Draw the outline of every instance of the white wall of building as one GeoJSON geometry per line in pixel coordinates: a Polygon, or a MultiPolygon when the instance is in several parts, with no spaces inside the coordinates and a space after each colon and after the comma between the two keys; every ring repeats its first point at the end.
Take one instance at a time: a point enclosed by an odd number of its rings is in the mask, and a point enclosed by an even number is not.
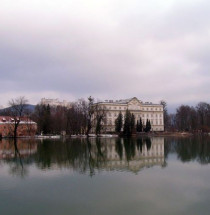
{"type": "Polygon", "coordinates": [[[97,103],[97,105],[103,106],[106,110],[106,125],[104,126],[107,131],[114,131],[115,129],[115,120],[120,112],[121,111],[124,119],[124,117],[127,109],[132,113],[134,114],[136,122],[141,118],[142,120],[143,125],[146,125],[147,118],[151,123],[151,130],[154,131],[164,131],[164,117],[163,106],[159,104],[153,104],[149,102],[145,103],[139,100],[135,97],[134,98],[125,100],[121,100],[115,101],[111,100],[103,102],[97,103]]]}

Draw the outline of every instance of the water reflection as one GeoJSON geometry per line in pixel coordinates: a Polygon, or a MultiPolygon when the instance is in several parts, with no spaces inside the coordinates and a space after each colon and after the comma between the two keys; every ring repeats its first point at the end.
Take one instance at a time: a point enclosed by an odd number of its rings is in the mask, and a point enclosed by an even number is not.
{"type": "Polygon", "coordinates": [[[210,149],[209,138],[200,137],[196,138],[186,138],[182,139],[178,138],[172,138],[154,137],[152,138],[107,138],[77,139],[61,140],[63,141],[53,140],[32,140],[20,139],[16,142],[4,139],[0,141],[0,163],[6,163],[10,165],[10,173],[16,175],[24,176],[28,174],[27,166],[34,164],[41,170],[52,169],[65,168],[74,170],[82,173],[86,173],[92,176],[101,171],[129,171],[135,173],[137,173],[143,169],[154,166],[158,166],[165,167],[167,163],[168,154],[173,153],[177,153],[177,158],[184,162],[195,160],[202,164],[206,164],[210,162],[210,149]]]}
{"type": "Polygon", "coordinates": [[[27,165],[33,163],[29,160],[31,160],[31,155],[36,153],[37,151],[37,142],[36,144],[34,140],[29,140],[17,139],[19,140],[13,139],[2,139],[0,143],[0,159],[4,161],[5,163],[9,165],[9,170],[10,174],[15,175],[22,177],[26,176],[28,174],[27,165]]]}
{"type": "Polygon", "coordinates": [[[164,139],[162,138],[147,138],[143,139],[120,139],[113,141],[108,144],[107,157],[107,162],[105,166],[103,167],[109,170],[124,170],[131,171],[135,173],[139,172],[142,168],[146,167],[150,167],[155,165],[164,166],[164,139]]]}
{"type": "Polygon", "coordinates": [[[25,157],[27,157],[37,152],[37,142],[33,139],[15,139],[17,140],[11,139],[4,139],[0,141],[0,159],[10,159],[14,158],[18,156],[22,158],[25,157]]]}
{"type": "Polygon", "coordinates": [[[123,170],[137,172],[144,167],[149,167],[155,165],[164,165],[164,138],[160,138],[128,139],[119,139],[121,138],[113,139],[97,139],[75,139],[64,141],[56,141],[48,140],[40,141],[19,139],[17,143],[16,143],[11,140],[2,140],[0,143],[0,158],[5,162],[11,164],[11,173],[16,173],[22,171],[21,176],[24,173],[27,165],[35,163],[39,169],[68,168],[84,173],[88,172],[92,177],[97,171],[106,170],[123,170]]]}
{"type": "Polygon", "coordinates": [[[183,162],[196,161],[201,164],[206,164],[210,163],[210,137],[208,136],[196,136],[198,137],[184,138],[166,138],[165,141],[165,157],[167,157],[168,153],[175,153],[177,154],[177,158],[183,162]]]}

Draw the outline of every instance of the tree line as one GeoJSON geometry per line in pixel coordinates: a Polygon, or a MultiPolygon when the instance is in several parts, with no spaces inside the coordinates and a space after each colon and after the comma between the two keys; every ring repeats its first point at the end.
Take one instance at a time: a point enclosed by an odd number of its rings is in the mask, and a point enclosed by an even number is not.
{"type": "MultiPolygon", "coordinates": [[[[96,134],[100,134],[107,122],[106,116],[108,110],[104,107],[94,102],[94,98],[90,96],[87,100],[81,99],[73,103],[70,108],[59,106],[54,107],[49,105],[38,104],[33,112],[30,112],[27,108],[27,104],[28,100],[24,97],[20,97],[9,101],[10,108],[0,114],[12,116],[14,120],[12,131],[15,138],[17,135],[17,129],[22,118],[26,116],[37,123],[38,129],[38,133],[49,134],[60,134],[63,132],[70,135],[75,134],[84,134],[88,135],[91,131],[96,134]]],[[[210,132],[210,103],[201,102],[195,106],[182,105],[177,108],[175,114],[168,114],[167,108],[167,104],[164,100],[159,103],[163,105],[164,117],[164,129],[167,131],[179,131],[202,132],[210,132]]],[[[135,116],[128,109],[125,114],[124,121],[121,111],[115,121],[115,131],[124,135],[129,136],[137,132],[149,132],[151,129],[151,124],[148,119],[144,126],[141,119],[135,120],[135,116]]]]}
{"type": "Polygon", "coordinates": [[[87,101],[83,99],[81,99],[76,102],[72,103],[71,107],[69,108],[61,106],[56,106],[56,107],[48,105],[40,104],[37,105],[33,114],[32,115],[33,120],[37,122],[38,126],[38,133],[47,134],[61,134],[61,132],[70,135],[86,134],[87,136],[91,132],[98,134],[101,132],[105,120],[106,114],[106,110],[102,107],[94,103],[94,98],[89,97],[87,101]]]}
{"type": "Polygon", "coordinates": [[[210,132],[210,104],[205,102],[201,102],[194,106],[185,105],[181,105],[176,109],[176,113],[172,114],[167,114],[167,110],[165,105],[164,122],[165,126],[165,130],[172,131],[180,131],[201,132],[210,132]]]}
{"type": "Polygon", "coordinates": [[[143,152],[145,146],[147,151],[151,150],[152,144],[152,140],[147,137],[135,139],[133,138],[124,138],[126,139],[116,138],[111,140],[104,138],[79,138],[72,139],[67,143],[66,141],[48,140],[43,140],[42,144],[40,144],[36,141],[23,139],[18,139],[16,145],[15,149],[13,145],[13,141],[10,139],[3,143],[7,146],[6,149],[12,151],[14,148],[14,152],[18,151],[13,159],[5,159],[5,162],[14,163],[13,167],[15,166],[17,168],[12,168],[10,172],[17,175],[22,176],[26,175],[28,173],[27,168],[30,165],[35,161],[37,167],[43,169],[52,167],[53,163],[57,163],[59,167],[71,168],[74,170],[79,171],[84,173],[87,172],[92,176],[96,173],[97,169],[100,168],[108,167],[109,163],[112,159],[109,156],[113,153],[110,147],[110,143],[117,155],[119,160],[122,160],[128,162],[136,159],[136,156],[143,152]],[[27,149],[35,148],[37,149],[36,153],[28,153],[28,157],[18,152],[25,149],[27,149]]]}
{"type": "Polygon", "coordinates": [[[36,104],[34,111],[30,111],[27,107],[28,100],[24,97],[19,97],[10,101],[9,102],[9,107],[0,113],[0,115],[9,116],[13,117],[12,129],[12,135],[15,139],[17,136],[17,131],[21,121],[24,117],[29,119],[29,126],[31,121],[35,121],[37,124],[37,134],[59,134],[63,133],[71,135],[74,134],[85,134],[87,135],[91,132],[98,134],[100,133],[104,123],[106,115],[106,110],[102,107],[94,103],[94,99],[90,96],[87,100],[81,99],[73,103],[70,108],[65,107],[61,106],[53,106],[42,104],[36,104]]]}

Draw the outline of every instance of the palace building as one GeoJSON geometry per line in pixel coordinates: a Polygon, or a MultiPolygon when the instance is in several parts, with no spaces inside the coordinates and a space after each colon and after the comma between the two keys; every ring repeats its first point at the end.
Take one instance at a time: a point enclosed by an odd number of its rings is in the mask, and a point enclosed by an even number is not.
{"type": "Polygon", "coordinates": [[[115,120],[121,111],[123,115],[123,120],[127,109],[133,114],[134,114],[136,123],[141,118],[143,124],[145,127],[147,119],[150,120],[151,126],[151,131],[164,131],[164,118],[163,105],[159,104],[154,104],[150,102],[143,102],[135,97],[134,98],[122,100],[118,100],[114,101],[112,100],[106,100],[103,102],[98,102],[93,105],[97,106],[104,110],[105,110],[106,114],[105,121],[104,119],[103,126],[103,132],[115,131],[115,120]]]}

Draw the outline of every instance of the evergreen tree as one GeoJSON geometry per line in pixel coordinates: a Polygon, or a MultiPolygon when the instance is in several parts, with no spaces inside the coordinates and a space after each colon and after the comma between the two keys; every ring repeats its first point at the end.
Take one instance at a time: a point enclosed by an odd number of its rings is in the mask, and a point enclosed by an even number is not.
{"type": "Polygon", "coordinates": [[[133,133],[135,128],[135,118],[134,114],[131,114],[131,120],[130,124],[131,130],[130,128],[131,132],[132,133],[133,133]]]}
{"type": "Polygon", "coordinates": [[[148,121],[148,131],[152,130],[151,129],[151,124],[149,119],[148,121]]]}
{"type": "Polygon", "coordinates": [[[143,128],[143,126],[141,118],[140,117],[139,128],[139,132],[142,132],[143,128]]]}
{"type": "Polygon", "coordinates": [[[147,119],[146,124],[146,128],[144,130],[145,132],[149,132],[151,129],[151,125],[150,120],[147,119]]]}
{"type": "Polygon", "coordinates": [[[139,131],[139,125],[140,125],[138,120],[137,119],[136,130],[138,133],[139,131]]]}
{"type": "Polygon", "coordinates": [[[129,136],[131,135],[131,114],[129,110],[127,108],[125,116],[124,125],[123,131],[124,135],[129,136]]]}
{"type": "Polygon", "coordinates": [[[142,132],[143,127],[141,117],[140,120],[137,120],[136,131],[138,132],[142,132]]]}
{"type": "Polygon", "coordinates": [[[144,131],[147,132],[148,132],[148,120],[147,118],[146,125],[144,131]]]}
{"type": "Polygon", "coordinates": [[[120,110],[120,114],[119,112],[118,116],[115,121],[115,131],[119,133],[120,133],[123,125],[123,116],[120,110]]]}
{"type": "Polygon", "coordinates": [[[148,132],[149,124],[149,120],[147,118],[146,125],[146,132],[148,132]]]}

